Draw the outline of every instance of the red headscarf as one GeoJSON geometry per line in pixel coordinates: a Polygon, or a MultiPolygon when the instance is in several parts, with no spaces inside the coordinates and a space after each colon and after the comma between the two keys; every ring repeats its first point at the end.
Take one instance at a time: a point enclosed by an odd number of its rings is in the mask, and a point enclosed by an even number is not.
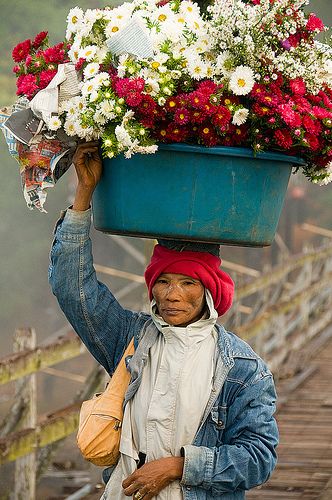
{"type": "Polygon", "coordinates": [[[145,270],[145,278],[149,293],[150,301],[152,298],[152,289],[155,282],[160,275],[164,273],[173,273],[186,275],[199,280],[211,293],[215,308],[219,316],[225,314],[232,304],[234,293],[234,282],[228,274],[220,269],[221,262],[220,258],[207,252],[187,251],[181,251],[171,250],[159,244],[154,247],[154,251],[150,263],[145,270]]]}

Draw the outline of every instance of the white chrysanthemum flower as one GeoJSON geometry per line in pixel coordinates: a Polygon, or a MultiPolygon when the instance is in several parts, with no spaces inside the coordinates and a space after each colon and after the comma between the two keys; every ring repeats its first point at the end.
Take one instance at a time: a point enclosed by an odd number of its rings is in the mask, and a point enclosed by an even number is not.
{"type": "Polygon", "coordinates": [[[89,101],[91,102],[95,102],[98,99],[99,95],[98,91],[97,90],[93,90],[90,95],[89,97],[89,101]]]}
{"type": "Polygon", "coordinates": [[[114,112],[115,101],[113,100],[105,100],[100,103],[99,108],[100,113],[104,115],[108,120],[112,120],[113,119],[117,116],[114,112]]]}
{"type": "Polygon", "coordinates": [[[87,9],[86,13],[85,14],[85,20],[92,24],[96,23],[95,22],[103,17],[103,13],[102,10],[98,9],[87,9]]]}
{"type": "Polygon", "coordinates": [[[200,15],[200,10],[197,4],[190,1],[185,0],[180,3],[180,7],[179,12],[184,15],[188,18],[195,17],[199,17],[200,15]]]}
{"type": "Polygon", "coordinates": [[[247,120],[249,114],[249,110],[246,108],[242,108],[237,110],[236,110],[233,116],[232,123],[235,125],[239,126],[244,124],[247,120]]]}
{"type": "Polygon", "coordinates": [[[55,131],[61,128],[62,124],[61,121],[58,116],[54,116],[48,121],[47,126],[51,131],[55,131]]]}
{"type": "Polygon", "coordinates": [[[92,61],[97,51],[97,46],[93,45],[89,45],[89,46],[82,48],[79,52],[79,58],[84,58],[87,62],[92,61]]]}
{"type": "Polygon", "coordinates": [[[67,17],[67,27],[66,38],[69,39],[71,35],[77,31],[81,24],[82,20],[84,16],[84,13],[82,9],[78,7],[75,7],[69,11],[69,13],[67,17]]]}
{"type": "Polygon", "coordinates": [[[107,121],[107,119],[101,112],[97,110],[94,115],[94,119],[96,123],[100,125],[104,125],[107,121]]]}
{"type": "Polygon", "coordinates": [[[132,145],[132,140],[129,134],[123,125],[117,125],[115,129],[115,134],[117,139],[119,143],[120,148],[124,149],[125,148],[130,148],[132,145]]]}
{"type": "Polygon", "coordinates": [[[69,120],[66,121],[64,125],[64,129],[67,135],[69,136],[73,136],[77,135],[76,129],[75,122],[69,119],[69,120]]]}
{"type": "Polygon", "coordinates": [[[229,86],[232,92],[236,95],[247,95],[252,89],[254,85],[255,81],[254,77],[254,73],[249,66],[238,66],[232,74],[229,82],[229,86]]]}
{"type": "Polygon", "coordinates": [[[91,80],[87,80],[87,81],[83,83],[81,92],[82,92],[83,97],[88,97],[95,89],[96,91],[96,86],[92,78],[91,80]]]}
{"type": "Polygon", "coordinates": [[[312,181],[320,186],[323,186],[329,184],[332,180],[332,161],[328,163],[328,164],[325,168],[318,171],[316,175],[317,175],[318,179],[312,181]]]}
{"type": "Polygon", "coordinates": [[[85,68],[83,72],[85,77],[87,79],[95,77],[98,74],[99,70],[100,67],[98,63],[89,63],[85,68]]]}
{"type": "Polygon", "coordinates": [[[195,79],[198,80],[202,79],[207,77],[207,64],[196,54],[192,54],[191,55],[189,51],[186,53],[187,59],[187,64],[186,68],[190,76],[195,79]]]}
{"type": "Polygon", "coordinates": [[[109,52],[107,47],[98,47],[94,59],[94,60],[100,64],[102,64],[104,61],[109,52]]]}
{"type": "Polygon", "coordinates": [[[78,60],[81,49],[82,38],[76,36],[75,39],[75,40],[70,49],[68,53],[70,59],[75,65],[78,60]]]}
{"type": "Polygon", "coordinates": [[[231,63],[231,54],[227,51],[223,52],[217,56],[216,62],[216,66],[215,71],[216,69],[216,74],[221,74],[226,76],[230,73],[229,68],[229,67],[231,63]]]}
{"type": "Polygon", "coordinates": [[[107,25],[105,29],[105,34],[107,38],[111,38],[113,35],[119,31],[127,24],[128,20],[124,18],[114,18],[112,17],[107,25]]]}
{"type": "Polygon", "coordinates": [[[109,86],[110,84],[110,78],[109,74],[105,72],[102,72],[98,74],[93,78],[93,82],[96,87],[97,88],[98,88],[103,85],[104,86],[109,86]]]}

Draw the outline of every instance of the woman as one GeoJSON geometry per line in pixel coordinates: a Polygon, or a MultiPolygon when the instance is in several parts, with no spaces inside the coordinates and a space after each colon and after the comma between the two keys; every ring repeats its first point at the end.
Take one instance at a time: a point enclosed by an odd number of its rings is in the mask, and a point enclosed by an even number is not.
{"type": "Polygon", "coordinates": [[[112,374],[131,338],[135,339],[135,353],[129,363],[131,380],[126,396],[119,462],[111,474],[102,499],[117,500],[132,497],[137,500],[227,499],[243,499],[246,491],[267,480],[276,463],[277,427],[273,416],[276,396],[272,376],[265,364],[246,343],[216,323],[217,319],[230,308],[233,295],[233,281],[220,267],[215,245],[182,245],[177,249],[157,245],[145,275],[151,302],[150,314],[138,313],[123,309],[108,289],[97,280],[93,266],[89,234],[91,197],[101,175],[101,165],[96,142],[78,146],[74,159],[78,183],[73,207],[65,212],[57,224],[51,254],[50,283],[63,311],[94,357],[112,374]]]}

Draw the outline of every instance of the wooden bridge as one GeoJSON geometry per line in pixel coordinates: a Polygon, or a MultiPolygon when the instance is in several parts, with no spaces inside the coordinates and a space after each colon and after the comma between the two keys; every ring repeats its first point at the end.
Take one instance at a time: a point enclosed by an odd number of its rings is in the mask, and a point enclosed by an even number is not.
{"type": "MultiPolygon", "coordinates": [[[[235,304],[226,318],[226,326],[248,341],[254,348],[270,365],[275,375],[279,394],[279,407],[277,416],[281,434],[281,443],[279,447],[279,462],[275,472],[267,484],[248,493],[248,499],[290,499],[294,498],[332,500],[332,394],[331,389],[332,359],[332,246],[331,241],[323,246],[292,257],[287,256],[278,266],[262,273],[224,261],[225,267],[230,267],[238,285],[235,304]]],[[[36,484],[49,464],[54,452],[65,437],[75,432],[78,421],[78,412],[81,401],[89,397],[104,382],[104,371],[97,367],[88,375],[81,391],[69,406],[44,417],[37,417],[36,375],[39,371],[47,369],[65,360],[79,356],[86,351],[72,331],[45,345],[35,346],[35,334],[30,328],[16,333],[15,353],[0,360],[0,385],[16,380],[16,393],[11,409],[0,425],[0,465],[16,460],[15,499],[36,500],[36,484]]],[[[142,286],[142,276],[96,265],[97,271],[117,276],[130,281],[130,285],[142,286]]]]}

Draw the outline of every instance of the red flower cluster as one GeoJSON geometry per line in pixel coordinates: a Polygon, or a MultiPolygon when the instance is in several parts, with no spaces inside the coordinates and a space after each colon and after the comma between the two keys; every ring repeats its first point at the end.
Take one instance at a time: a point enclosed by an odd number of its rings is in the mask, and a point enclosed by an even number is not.
{"type": "Polygon", "coordinates": [[[232,137],[232,144],[237,145],[246,135],[246,131],[245,127],[236,127],[231,123],[232,117],[231,109],[237,102],[237,98],[230,97],[226,97],[222,93],[224,87],[209,80],[200,82],[193,91],[188,93],[180,93],[167,99],[165,105],[154,112],[154,125],[151,129],[151,135],[160,141],[165,142],[198,142],[206,146],[210,146],[222,145],[228,143],[230,137],[232,137]]]}
{"type": "Polygon", "coordinates": [[[275,149],[285,151],[292,155],[296,155],[308,158],[314,163],[324,166],[329,162],[332,154],[332,91],[329,87],[322,90],[316,95],[308,93],[304,82],[300,77],[285,83],[280,76],[277,83],[268,83],[264,85],[255,84],[250,95],[252,102],[251,108],[253,113],[252,120],[255,124],[256,136],[251,143],[256,150],[266,149],[266,143],[269,149],[275,149]],[[267,116],[271,117],[266,121],[267,116]],[[325,158],[322,164],[322,157],[325,158]]]}
{"type": "Polygon", "coordinates": [[[67,53],[70,48],[68,44],[62,42],[52,47],[48,47],[48,32],[42,31],[32,40],[28,39],[20,43],[13,49],[12,56],[14,61],[19,64],[14,66],[13,71],[17,77],[17,95],[23,95],[31,100],[37,92],[47,86],[56,74],[58,65],[68,61],[67,53]]]}

